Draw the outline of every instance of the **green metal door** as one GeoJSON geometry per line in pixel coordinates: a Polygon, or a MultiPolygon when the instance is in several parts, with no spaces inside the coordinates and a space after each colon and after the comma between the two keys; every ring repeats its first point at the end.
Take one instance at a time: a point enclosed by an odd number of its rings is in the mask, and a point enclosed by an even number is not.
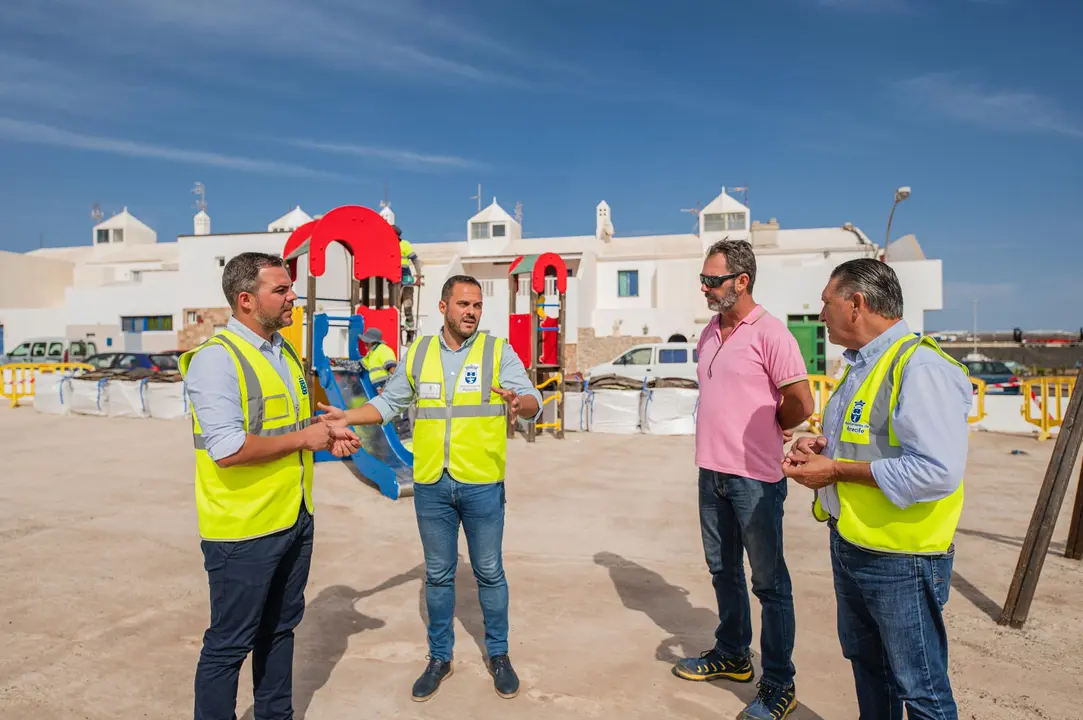
{"type": "Polygon", "coordinates": [[[793,319],[791,318],[788,323],[788,328],[797,341],[799,346],[809,374],[824,374],[826,370],[825,339],[825,326],[817,320],[793,319]]]}

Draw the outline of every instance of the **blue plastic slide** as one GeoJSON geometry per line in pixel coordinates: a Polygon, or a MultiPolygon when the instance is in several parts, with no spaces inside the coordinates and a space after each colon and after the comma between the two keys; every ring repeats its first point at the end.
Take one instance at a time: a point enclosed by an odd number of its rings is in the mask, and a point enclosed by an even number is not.
{"type": "MultiPolygon", "coordinates": [[[[330,317],[323,312],[313,316],[313,368],[330,404],[343,409],[363,404],[376,395],[367,371],[361,366],[357,340],[365,329],[362,316],[330,317]],[[348,340],[350,365],[358,368],[332,367],[323,347],[332,320],[338,323],[348,323],[348,340]]],[[[396,423],[392,422],[382,426],[353,426],[362,443],[362,448],[350,457],[361,475],[378,487],[382,494],[392,499],[412,494],[412,477],[413,455],[404,445],[395,427],[396,423]]],[[[328,451],[316,453],[315,461],[337,460],[328,451]]]]}

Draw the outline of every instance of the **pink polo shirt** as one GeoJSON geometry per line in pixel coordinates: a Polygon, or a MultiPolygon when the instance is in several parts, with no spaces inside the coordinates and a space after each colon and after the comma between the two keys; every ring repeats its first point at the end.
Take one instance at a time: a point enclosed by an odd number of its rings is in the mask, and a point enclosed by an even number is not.
{"type": "Polygon", "coordinates": [[[777,421],[777,410],[781,401],[781,387],[807,378],[807,371],[797,341],[782,322],[757,305],[733,330],[725,342],[721,342],[719,315],[715,315],[703,332],[698,345],[698,363],[699,399],[696,428],[696,463],[698,467],[768,482],[776,482],[782,478],[783,436],[777,421]]]}

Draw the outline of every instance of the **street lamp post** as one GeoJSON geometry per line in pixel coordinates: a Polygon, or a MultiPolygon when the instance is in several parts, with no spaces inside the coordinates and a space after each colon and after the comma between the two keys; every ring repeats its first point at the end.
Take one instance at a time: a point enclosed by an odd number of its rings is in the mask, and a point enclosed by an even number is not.
{"type": "Polygon", "coordinates": [[[890,231],[894,213],[898,204],[909,197],[911,193],[911,188],[908,186],[901,186],[895,192],[895,200],[888,220],[885,241],[885,250],[890,241],[890,231]]]}

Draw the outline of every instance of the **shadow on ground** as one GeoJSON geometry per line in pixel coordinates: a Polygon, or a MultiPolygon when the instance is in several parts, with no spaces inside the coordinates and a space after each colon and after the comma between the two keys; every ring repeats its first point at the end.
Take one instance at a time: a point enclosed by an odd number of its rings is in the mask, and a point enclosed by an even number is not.
{"type": "MultiPolygon", "coordinates": [[[[718,623],[717,610],[695,607],[688,599],[689,593],[685,588],[669,584],[660,574],[614,553],[602,551],[596,554],[594,560],[597,565],[606,568],[622,602],[628,609],[644,613],[668,635],[656,648],[655,659],[671,665],[683,656],[696,655],[714,645],[713,633],[718,623]]],[[[756,695],[755,683],[741,684],[725,681],[715,681],[707,684],[733,693],[744,703],[752,702],[756,695]]],[[[790,717],[794,720],[825,720],[802,703],[790,717]]],[[[672,682],[689,682],[673,677],[672,682]]]]}
{"type": "MultiPolygon", "coordinates": [[[[375,594],[424,577],[424,566],[418,566],[408,572],[394,576],[377,586],[363,591],[341,585],[331,586],[324,589],[307,605],[302,622],[297,630],[294,660],[294,692],[293,701],[295,718],[303,720],[314,697],[329,681],[331,674],[346,652],[350,637],[367,630],[378,629],[385,625],[383,620],[367,616],[356,610],[356,603],[375,594]]],[[[251,707],[241,716],[242,720],[253,720],[255,710],[251,707]]]]}

